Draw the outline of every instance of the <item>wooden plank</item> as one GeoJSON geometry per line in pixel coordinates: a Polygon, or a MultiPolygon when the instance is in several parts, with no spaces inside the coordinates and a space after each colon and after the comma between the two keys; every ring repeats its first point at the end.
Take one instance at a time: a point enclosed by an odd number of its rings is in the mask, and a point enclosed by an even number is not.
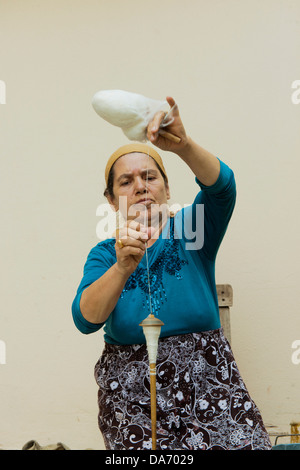
{"type": "Polygon", "coordinates": [[[222,329],[223,327],[224,335],[231,344],[231,336],[230,313],[230,308],[233,304],[233,290],[231,285],[227,284],[219,284],[215,287],[217,287],[218,301],[220,318],[222,329]]]}
{"type": "Polygon", "coordinates": [[[231,342],[231,334],[230,315],[230,311],[229,307],[219,307],[220,318],[222,329],[223,327],[224,334],[230,344],[231,342]]]}
{"type": "Polygon", "coordinates": [[[233,305],[233,290],[231,285],[227,284],[217,284],[217,291],[219,307],[220,306],[224,307],[227,306],[229,307],[233,305]]]}

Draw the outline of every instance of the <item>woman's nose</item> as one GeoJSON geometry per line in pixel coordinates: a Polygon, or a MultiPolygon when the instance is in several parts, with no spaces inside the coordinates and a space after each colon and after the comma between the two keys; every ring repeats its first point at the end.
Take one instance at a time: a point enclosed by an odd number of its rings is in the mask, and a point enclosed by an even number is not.
{"type": "Polygon", "coordinates": [[[138,192],[145,192],[146,190],[146,182],[143,178],[137,177],[135,180],[135,191],[138,192]]]}

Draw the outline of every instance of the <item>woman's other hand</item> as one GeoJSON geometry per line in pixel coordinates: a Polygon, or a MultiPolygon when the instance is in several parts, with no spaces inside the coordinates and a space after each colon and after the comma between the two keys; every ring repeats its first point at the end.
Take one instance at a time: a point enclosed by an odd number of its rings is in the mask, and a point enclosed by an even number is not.
{"type": "Polygon", "coordinates": [[[116,242],[115,247],[117,259],[117,268],[120,273],[129,277],[135,270],[145,254],[146,244],[151,237],[152,233],[152,228],[148,228],[133,220],[130,220],[125,223],[124,227],[117,231],[116,242]]]}
{"type": "Polygon", "coordinates": [[[175,101],[171,96],[166,98],[171,110],[170,120],[172,119],[171,123],[167,126],[161,129],[179,138],[181,142],[174,142],[166,137],[160,134],[160,127],[166,115],[162,110],[156,113],[154,117],[147,127],[147,136],[148,140],[156,146],[163,150],[175,152],[176,153],[184,148],[187,142],[188,138],[185,131],[183,124],[181,120],[178,107],[175,101]]]}

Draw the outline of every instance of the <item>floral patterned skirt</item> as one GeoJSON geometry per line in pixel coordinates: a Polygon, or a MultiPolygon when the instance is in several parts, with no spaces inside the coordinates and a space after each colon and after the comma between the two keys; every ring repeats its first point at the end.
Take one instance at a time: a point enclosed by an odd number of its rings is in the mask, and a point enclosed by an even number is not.
{"type": "MultiPolygon", "coordinates": [[[[157,450],[270,450],[272,447],[259,411],[249,394],[239,372],[229,344],[221,329],[204,332],[180,335],[159,339],[156,373],[157,387],[157,450]]],[[[95,367],[95,378],[99,387],[98,396],[99,411],[98,422],[107,450],[152,450],[151,433],[150,389],[148,355],[146,345],[113,345],[106,343],[101,357],[95,367]]]]}

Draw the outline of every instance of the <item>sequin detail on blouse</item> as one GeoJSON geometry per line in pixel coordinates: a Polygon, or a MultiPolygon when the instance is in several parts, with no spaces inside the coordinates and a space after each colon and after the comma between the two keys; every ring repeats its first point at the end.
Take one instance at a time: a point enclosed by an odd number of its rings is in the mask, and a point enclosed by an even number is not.
{"type": "MultiPolygon", "coordinates": [[[[170,218],[170,237],[164,241],[164,246],[160,254],[151,266],[149,266],[149,274],[151,294],[151,301],[153,313],[154,314],[160,309],[160,305],[167,301],[167,298],[163,283],[163,278],[164,272],[172,276],[175,276],[178,280],[182,279],[180,272],[184,265],[188,264],[188,261],[180,258],[179,253],[180,243],[178,239],[174,237],[174,219],[170,218]]],[[[145,293],[143,307],[149,308],[149,293],[147,268],[139,265],[133,274],[129,278],[121,294],[121,298],[124,298],[124,295],[131,290],[136,288],[140,288],[145,293]]]]}

